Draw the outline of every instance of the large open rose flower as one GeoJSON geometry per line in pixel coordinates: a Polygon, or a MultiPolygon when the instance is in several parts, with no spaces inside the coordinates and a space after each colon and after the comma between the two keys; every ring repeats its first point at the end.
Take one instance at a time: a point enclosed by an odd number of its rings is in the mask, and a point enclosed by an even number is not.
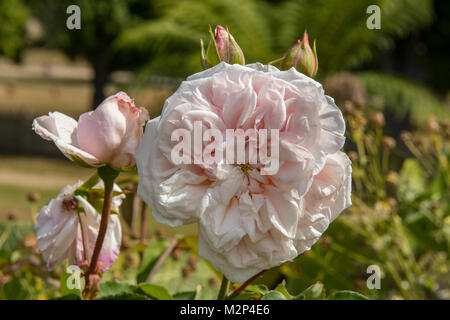
{"type": "Polygon", "coordinates": [[[81,164],[96,167],[102,166],[106,164],[118,169],[133,166],[135,163],[134,154],[143,134],[143,124],[149,119],[147,109],[135,107],[134,101],[125,92],[120,92],[105,99],[94,111],[83,113],[79,118],[78,122],[72,118],[59,112],[53,112],[46,116],[40,116],[33,121],[33,128],[35,132],[45,139],[53,141],[66,157],[81,164]]]}
{"type": "MultiPolygon", "coordinates": [[[[223,63],[189,77],[165,103],[161,116],[148,122],[144,136],[135,156],[139,175],[138,193],[152,208],[154,217],[160,222],[173,226],[199,222],[199,255],[207,259],[232,282],[243,282],[260,271],[276,266],[293,258],[311,247],[340,212],[351,204],[351,165],[346,155],[338,151],[344,144],[345,123],[342,114],[331,98],[325,95],[321,85],[317,82],[293,69],[281,71],[274,67],[257,64],[243,66],[223,63]],[[272,143],[279,142],[279,169],[271,175],[261,174],[262,164],[228,164],[223,161],[211,164],[175,164],[170,153],[179,142],[171,139],[172,131],[180,128],[193,131],[195,121],[200,121],[204,129],[219,129],[225,137],[225,129],[279,129],[279,141],[268,140],[269,150],[272,143]]],[[[210,141],[203,141],[205,147],[210,141]]]]}
{"type": "MultiPolygon", "coordinates": [[[[74,195],[75,190],[83,183],[79,181],[77,184],[64,187],[56,198],[51,200],[48,205],[44,206],[39,212],[37,216],[36,235],[38,247],[41,252],[49,270],[53,269],[57,264],[61,263],[64,259],[68,259],[69,264],[77,265],[83,262],[85,259],[82,237],[82,232],[77,210],[80,205],[85,213],[85,221],[89,246],[89,254],[92,255],[97,237],[101,216],[89,202],[84,198],[80,196],[74,195]]],[[[99,257],[99,265],[102,272],[108,269],[116,259],[120,251],[121,239],[121,227],[118,215],[114,214],[109,218],[107,231],[99,257]]],[[[125,195],[121,194],[114,197],[112,204],[114,210],[118,211],[119,208],[125,195]]],[[[121,190],[116,184],[113,189],[117,192],[121,192],[121,190]]],[[[103,182],[101,182],[94,188],[103,188],[103,182]]]]}

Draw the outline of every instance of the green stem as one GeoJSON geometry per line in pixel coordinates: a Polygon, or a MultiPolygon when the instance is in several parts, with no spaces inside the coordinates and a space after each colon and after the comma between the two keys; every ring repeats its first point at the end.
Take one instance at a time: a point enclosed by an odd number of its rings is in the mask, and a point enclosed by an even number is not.
{"type": "Polygon", "coordinates": [[[81,232],[83,249],[84,254],[84,258],[89,264],[90,256],[90,250],[88,240],[86,225],[85,218],[85,214],[84,212],[80,212],[80,210],[77,210],[78,218],[79,219],[81,232]]]}
{"type": "Polygon", "coordinates": [[[225,300],[225,298],[229,290],[230,282],[225,276],[223,276],[221,285],[217,299],[218,300],[225,300]]]}
{"type": "Polygon", "coordinates": [[[284,57],[281,57],[281,58],[271,61],[266,64],[270,65],[274,65],[273,64],[281,61],[284,57]]]}

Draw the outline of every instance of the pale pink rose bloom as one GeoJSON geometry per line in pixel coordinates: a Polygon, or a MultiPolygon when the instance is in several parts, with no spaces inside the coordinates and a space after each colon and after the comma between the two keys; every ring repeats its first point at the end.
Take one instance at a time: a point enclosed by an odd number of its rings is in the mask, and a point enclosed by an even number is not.
{"type": "Polygon", "coordinates": [[[294,258],[309,248],[325,230],[329,222],[350,204],[351,166],[345,155],[337,153],[344,143],[345,124],[342,114],[331,98],[325,95],[321,84],[293,69],[281,71],[274,67],[257,64],[243,66],[223,63],[189,77],[165,103],[161,116],[148,122],[143,139],[135,155],[139,177],[138,193],[152,209],[154,217],[160,222],[173,226],[199,222],[199,255],[207,259],[232,282],[243,282],[260,271],[273,267],[294,258]],[[175,129],[182,128],[193,131],[193,121],[201,121],[204,128],[216,128],[225,134],[225,129],[279,129],[279,171],[273,175],[261,175],[261,165],[252,165],[244,170],[240,165],[230,165],[223,162],[211,165],[201,164],[174,164],[171,159],[171,151],[178,141],[171,141],[171,134],[175,129]],[[322,180],[325,185],[318,185],[322,180]]]}
{"type": "Polygon", "coordinates": [[[135,108],[134,101],[126,93],[120,92],[107,98],[93,111],[82,114],[77,121],[68,116],[58,112],[51,113],[47,116],[41,116],[33,120],[33,130],[45,139],[53,141],[66,157],[72,160],[90,166],[97,167],[108,164],[115,168],[123,168],[135,165],[134,153],[143,135],[143,126],[149,118],[146,108],[135,108]]]}
{"type": "MultiPolygon", "coordinates": [[[[84,198],[80,196],[74,195],[74,191],[83,183],[79,181],[77,184],[63,188],[59,195],[40,210],[37,216],[37,224],[35,225],[38,248],[40,250],[49,270],[51,270],[67,258],[70,265],[77,265],[85,260],[80,223],[76,208],[70,205],[70,199],[75,199],[84,208],[90,256],[92,255],[97,237],[101,216],[89,202],[84,198]]],[[[104,241],[99,257],[99,265],[102,272],[106,271],[113,263],[116,259],[120,251],[121,239],[121,225],[118,215],[112,214],[108,222],[107,232],[104,241]]],[[[125,195],[121,194],[114,197],[112,206],[114,210],[118,211],[123,199],[125,195]]],[[[121,193],[121,189],[116,185],[114,185],[114,190],[121,193]]],[[[94,187],[97,188],[103,188],[103,181],[94,187]]]]}

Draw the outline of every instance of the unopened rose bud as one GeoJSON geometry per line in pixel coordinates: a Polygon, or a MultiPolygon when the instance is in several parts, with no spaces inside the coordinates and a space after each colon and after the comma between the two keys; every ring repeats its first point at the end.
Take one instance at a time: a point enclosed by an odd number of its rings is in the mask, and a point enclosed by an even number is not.
{"type": "Polygon", "coordinates": [[[383,138],[382,136],[381,143],[382,147],[387,150],[391,150],[395,148],[396,146],[396,141],[392,137],[384,136],[383,138]]]}
{"type": "Polygon", "coordinates": [[[244,54],[232,35],[229,33],[228,29],[223,28],[221,25],[216,25],[214,35],[210,27],[210,33],[211,39],[207,49],[205,53],[203,41],[201,39],[201,58],[203,67],[206,69],[218,64],[222,61],[226,62],[230,64],[238,64],[245,65],[245,59],[244,54]]]}
{"type": "Polygon", "coordinates": [[[318,61],[316,49],[316,41],[314,40],[312,49],[309,44],[307,31],[305,30],[303,38],[294,45],[289,48],[281,60],[280,65],[281,70],[287,70],[293,67],[307,76],[312,77],[316,75],[318,70],[318,61]]]}

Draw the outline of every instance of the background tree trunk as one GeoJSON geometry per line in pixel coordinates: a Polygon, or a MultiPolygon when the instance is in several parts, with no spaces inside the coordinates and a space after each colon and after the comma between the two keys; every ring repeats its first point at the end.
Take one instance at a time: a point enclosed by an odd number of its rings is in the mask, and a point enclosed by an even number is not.
{"type": "Polygon", "coordinates": [[[101,52],[96,60],[93,64],[94,73],[94,77],[93,81],[94,91],[92,105],[92,109],[94,109],[105,99],[104,88],[108,82],[110,73],[108,59],[105,53],[101,52]]]}

